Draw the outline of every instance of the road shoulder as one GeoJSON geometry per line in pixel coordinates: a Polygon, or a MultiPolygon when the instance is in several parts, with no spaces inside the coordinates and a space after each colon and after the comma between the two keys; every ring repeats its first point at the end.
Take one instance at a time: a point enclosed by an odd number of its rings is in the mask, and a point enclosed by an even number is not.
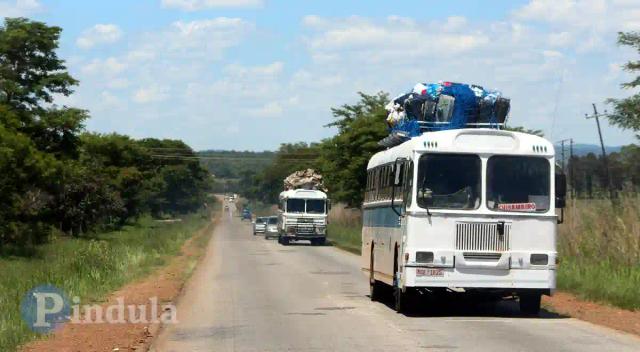
{"type": "MultiPolygon", "coordinates": [[[[212,235],[215,219],[204,228],[200,230],[182,246],[180,254],[170,260],[168,264],[160,268],[145,278],[129,284],[111,294],[101,306],[104,312],[108,306],[118,304],[118,299],[123,299],[126,306],[132,305],[145,307],[146,312],[157,311],[157,317],[163,313],[161,307],[167,304],[174,304],[182,290],[193,269],[206,250],[206,245],[212,235]],[[158,298],[152,302],[151,298],[158,298]]],[[[144,323],[127,323],[65,324],[62,328],[46,339],[32,342],[21,347],[19,351],[28,352],[69,351],[146,351],[149,347],[160,328],[160,324],[156,322],[144,323]]],[[[125,310],[125,321],[130,321],[128,311],[125,310]]]]}

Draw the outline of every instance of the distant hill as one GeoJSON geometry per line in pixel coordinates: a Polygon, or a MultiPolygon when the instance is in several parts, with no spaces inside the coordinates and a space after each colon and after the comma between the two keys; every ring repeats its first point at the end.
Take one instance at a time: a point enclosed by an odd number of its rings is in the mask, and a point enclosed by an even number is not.
{"type": "Polygon", "coordinates": [[[259,152],[243,151],[208,150],[196,152],[201,158],[201,163],[209,172],[214,174],[216,178],[223,179],[237,179],[248,173],[252,174],[256,174],[266,167],[271,164],[275,156],[275,152],[269,151],[259,152]]]}
{"type": "MultiPolygon", "coordinates": [[[[591,144],[574,144],[573,148],[573,152],[575,156],[584,156],[592,153],[598,156],[601,154],[601,148],[599,145],[591,144]]],[[[618,152],[621,150],[622,146],[605,146],[606,153],[618,152]]],[[[555,145],[557,157],[560,157],[562,152],[561,145],[555,145]]],[[[569,148],[568,144],[565,144],[565,157],[568,158],[569,156],[569,148]]]]}

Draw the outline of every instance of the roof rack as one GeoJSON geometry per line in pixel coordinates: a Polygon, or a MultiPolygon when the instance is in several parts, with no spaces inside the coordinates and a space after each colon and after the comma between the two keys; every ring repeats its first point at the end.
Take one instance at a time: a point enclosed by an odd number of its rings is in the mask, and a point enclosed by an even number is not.
{"type": "MultiPolygon", "coordinates": [[[[436,131],[469,128],[487,128],[502,129],[505,127],[505,123],[468,123],[460,127],[454,126],[449,122],[437,122],[417,121],[413,121],[413,125],[418,127],[419,133],[414,128],[412,132],[410,127],[408,130],[394,129],[391,130],[388,136],[379,141],[378,144],[384,147],[389,148],[399,145],[411,139],[411,138],[419,136],[426,132],[431,132],[436,131]]],[[[406,128],[408,124],[405,124],[401,127],[406,128]]]]}

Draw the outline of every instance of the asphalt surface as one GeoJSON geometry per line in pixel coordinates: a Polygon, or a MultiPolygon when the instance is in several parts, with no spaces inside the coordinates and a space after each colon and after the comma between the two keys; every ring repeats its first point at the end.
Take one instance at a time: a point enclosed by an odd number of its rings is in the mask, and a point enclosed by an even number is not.
{"type": "Polygon", "coordinates": [[[640,351],[640,338],[573,319],[544,312],[537,318],[527,318],[520,316],[516,302],[470,304],[464,300],[451,300],[426,303],[410,315],[396,314],[390,304],[369,301],[367,279],[359,269],[359,257],[329,246],[316,247],[305,244],[282,246],[275,241],[252,235],[252,225],[226,213],[216,227],[206,255],[187,285],[178,305],[178,324],[167,326],[163,329],[152,350],[163,351],[425,351],[640,351]]]}

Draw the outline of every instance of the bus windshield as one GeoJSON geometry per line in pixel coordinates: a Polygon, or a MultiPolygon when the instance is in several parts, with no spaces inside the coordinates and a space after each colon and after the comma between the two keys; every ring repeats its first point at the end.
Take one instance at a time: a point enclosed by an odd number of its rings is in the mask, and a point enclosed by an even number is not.
{"type": "Polygon", "coordinates": [[[307,213],[314,214],[323,214],[325,211],[325,200],[321,199],[308,199],[307,202],[306,209],[307,213]]]}
{"type": "Polygon", "coordinates": [[[304,213],[305,211],[305,200],[303,199],[288,199],[287,202],[286,211],[289,213],[304,213]]]}
{"type": "Polygon", "coordinates": [[[550,165],[547,159],[539,157],[509,156],[494,156],[488,159],[487,168],[487,205],[489,209],[499,211],[532,212],[543,212],[549,210],[550,196],[550,165]]]}
{"type": "Polygon", "coordinates": [[[466,210],[477,209],[480,204],[481,182],[481,160],[477,155],[463,154],[425,154],[419,159],[417,204],[423,208],[448,209],[459,209],[466,210]]]}

